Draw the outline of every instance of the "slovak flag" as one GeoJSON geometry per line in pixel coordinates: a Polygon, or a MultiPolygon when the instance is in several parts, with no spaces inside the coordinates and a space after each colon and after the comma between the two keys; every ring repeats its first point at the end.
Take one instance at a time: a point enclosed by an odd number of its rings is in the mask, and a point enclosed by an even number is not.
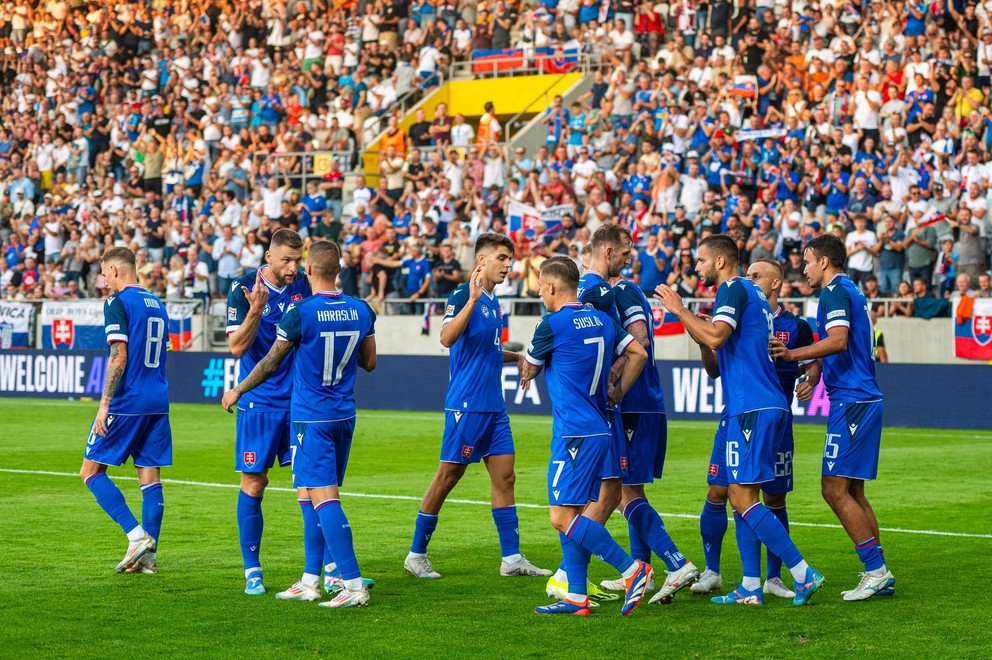
{"type": "Polygon", "coordinates": [[[654,336],[663,336],[681,334],[685,333],[685,328],[676,316],[670,313],[657,300],[649,299],[652,309],[654,336]]]}
{"type": "Polygon", "coordinates": [[[957,306],[953,315],[955,321],[954,326],[955,356],[959,358],[992,361],[992,298],[973,298],[965,297],[958,301],[957,306]],[[971,306],[970,315],[964,314],[966,304],[971,306]]]}
{"type": "Polygon", "coordinates": [[[540,221],[541,213],[536,208],[515,200],[511,200],[508,205],[507,214],[509,221],[509,228],[512,233],[524,228],[526,234],[529,238],[533,238],[535,233],[535,228],[540,221]]]}
{"type": "Polygon", "coordinates": [[[52,344],[55,349],[70,349],[74,347],[75,331],[72,319],[56,319],[52,322],[51,333],[52,344]]]}
{"type": "Polygon", "coordinates": [[[757,98],[757,78],[753,75],[739,75],[734,78],[733,84],[729,92],[730,95],[745,98],[757,98]]]}

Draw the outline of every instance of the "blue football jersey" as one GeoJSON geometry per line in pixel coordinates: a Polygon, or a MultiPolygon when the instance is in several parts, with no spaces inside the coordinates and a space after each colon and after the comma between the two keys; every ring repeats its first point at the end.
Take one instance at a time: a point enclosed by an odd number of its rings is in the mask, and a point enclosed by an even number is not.
{"type": "Polygon", "coordinates": [[[374,335],[375,314],[365,301],[355,299],[338,292],[325,292],[321,291],[300,303],[289,306],[277,329],[277,340],[291,342],[296,346],[297,358],[293,369],[291,414],[293,422],[320,422],[348,420],[356,415],[354,386],[358,365],[359,347],[366,337],[374,335]]]}
{"type": "MultiPolygon", "coordinates": [[[[806,320],[797,316],[781,307],[774,313],[773,328],[775,337],[783,342],[790,350],[812,345],[814,342],[812,330],[806,320]]],[[[795,391],[795,383],[798,376],[800,362],[785,362],[777,359],[774,364],[776,372],[790,407],[794,399],[795,391]]]]}
{"type": "MultiPolygon", "coordinates": [[[[277,328],[285,312],[293,303],[297,303],[310,296],[310,286],[302,269],[292,284],[278,288],[265,279],[265,270],[263,266],[262,284],[269,288],[269,297],[252,344],[240,359],[239,382],[245,378],[268,352],[275,341],[277,328]]],[[[293,369],[293,357],[289,356],[267,381],[244,395],[239,403],[241,407],[264,411],[289,411],[293,369]]],[[[228,297],[228,313],[226,331],[228,335],[237,331],[245,320],[250,306],[241,286],[253,291],[257,272],[253,270],[234,281],[228,297]]]]}
{"type": "Polygon", "coordinates": [[[604,313],[580,303],[568,303],[557,312],[543,316],[537,328],[525,358],[532,364],[546,367],[545,378],[552,404],[553,422],[553,436],[558,437],[585,437],[611,434],[606,417],[606,405],[609,370],[615,356],[621,355],[633,338],[604,313]]]}
{"type": "Polygon", "coordinates": [[[579,302],[592,305],[592,307],[607,314],[616,322],[620,324],[620,318],[617,309],[613,287],[598,273],[588,271],[580,277],[577,292],[577,298],[579,302]]]}
{"type": "Polygon", "coordinates": [[[733,327],[733,332],[717,352],[724,401],[732,417],[751,411],[771,408],[788,409],[788,405],[768,350],[768,342],[773,330],[773,316],[766,298],[758,286],[749,280],[735,277],[721,284],[717,291],[714,307],[713,323],[725,323],[733,327]]]}
{"type": "Polygon", "coordinates": [[[863,402],[879,400],[883,397],[876,382],[874,357],[875,351],[875,338],[866,297],[847,275],[839,274],[820,291],[817,322],[821,337],[826,337],[830,328],[841,326],[849,328],[848,346],[846,351],[823,358],[824,382],[831,402],[863,402]]]}
{"type": "MultiPolygon", "coordinates": [[[[445,410],[480,412],[500,412],[505,410],[502,386],[503,355],[501,342],[502,326],[502,313],[497,296],[484,291],[474,309],[464,332],[449,350],[449,382],[445,402],[445,410]]],[[[469,301],[469,282],[458,286],[449,296],[442,324],[450,323],[462,310],[469,301]]]]}
{"type": "Polygon", "coordinates": [[[168,385],[166,375],[166,353],[169,340],[169,319],[163,303],[154,295],[137,285],[128,285],[120,293],[109,296],[104,304],[105,335],[107,343],[127,342],[127,358],[125,370],[109,408],[109,413],[117,415],[139,415],[169,413],[168,385]]]}
{"type": "Polygon", "coordinates": [[[624,413],[665,413],[664,395],[655,359],[653,333],[653,313],[649,302],[639,286],[628,280],[622,280],[614,287],[616,307],[620,317],[620,325],[626,331],[631,324],[640,321],[645,322],[649,340],[647,349],[648,361],[629,392],[625,395],[622,405],[624,413]]]}

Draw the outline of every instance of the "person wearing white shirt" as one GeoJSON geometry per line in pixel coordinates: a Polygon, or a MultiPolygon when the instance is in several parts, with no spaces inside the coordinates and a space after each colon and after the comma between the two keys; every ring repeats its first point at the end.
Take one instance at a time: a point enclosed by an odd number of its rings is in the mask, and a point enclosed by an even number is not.
{"type": "Polygon", "coordinates": [[[858,80],[858,89],[855,93],[854,104],[854,124],[877,140],[879,133],[879,112],[882,102],[882,95],[877,91],[869,88],[869,81],[863,77],[858,80]]]}
{"type": "Polygon", "coordinates": [[[679,204],[685,208],[687,218],[692,220],[699,214],[708,185],[706,179],[702,176],[699,165],[698,152],[690,151],[687,155],[688,164],[687,173],[680,176],[681,188],[679,198],[679,204]]]}
{"type": "Polygon", "coordinates": [[[284,199],[288,197],[289,187],[288,181],[284,181],[283,187],[278,187],[275,177],[270,177],[267,182],[266,187],[261,188],[261,192],[263,204],[263,214],[270,219],[275,219],[281,217],[282,213],[281,205],[284,199]]]}
{"type": "Polygon", "coordinates": [[[585,145],[579,147],[578,158],[574,164],[572,172],[574,189],[578,199],[582,200],[586,197],[588,185],[593,176],[598,170],[598,165],[589,157],[589,147],[585,145]]]}
{"type": "Polygon", "coordinates": [[[846,237],[845,242],[848,258],[848,274],[855,283],[861,285],[867,277],[873,273],[874,265],[874,258],[879,248],[879,242],[876,233],[866,230],[866,219],[864,215],[858,214],[854,216],[855,231],[850,232],[846,237]]]}
{"type": "Polygon", "coordinates": [[[461,148],[465,148],[469,146],[474,138],[475,132],[473,128],[465,122],[464,116],[460,113],[455,116],[451,131],[451,143],[452,147],[461,148]]]}

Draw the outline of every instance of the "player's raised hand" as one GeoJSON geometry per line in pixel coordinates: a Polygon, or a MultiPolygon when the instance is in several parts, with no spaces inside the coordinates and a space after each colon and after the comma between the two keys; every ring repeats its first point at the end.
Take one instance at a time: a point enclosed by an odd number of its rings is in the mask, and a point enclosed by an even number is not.
{"type": "Polygon", "coordinates": [[[662,303],[666,310],[673,314],[677,314],[684,309],[681,296],[670,287],[666,285],[662,284],[656,287],[654,294],[655,299],[662,303]]]}
{"type": "Polygon", "coordinates": [[[769,355],[774,359],[778,359],[784,362],[792,362],[791,352],[785,344],[781,340],[774,338],[770,338],[768,346],[769,355]]]}
{"type": "Polygon", "coordinates": [[[249,303],[251,311],[256,311],[261,313],[264,309],[268,299],[269,293],[268,287],[262,283],[261,268],[256,271],[256,277],[255,284],[251,292],[244,286],[240,287],[249,303]]]}
{"type": "Polygon", "coordinates": [[[233,389],[226,392],[225,393],[222,400],[222,406],[228,413],[233,413],[236,405],[242,394],[233,389]]]}
{"type": "Polygon", "coordinates": [[[482,275],[483,269],[482,265],[478,265],[472,272],[469,279],[469,297],[471,301],[478,301],[481,297],[483,288],[482,285],[482,275]]]}

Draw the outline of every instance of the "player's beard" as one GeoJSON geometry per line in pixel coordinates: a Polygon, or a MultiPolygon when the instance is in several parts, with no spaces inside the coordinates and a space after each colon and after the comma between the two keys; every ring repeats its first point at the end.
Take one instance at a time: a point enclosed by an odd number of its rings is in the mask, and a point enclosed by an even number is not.
{"type": "Polygon", "coordinates": [[[701,275],[704,286],[709,287],[716,285],[717,281],[717,272],[715,268],[713,270],[699,274],[701,275]]]}

